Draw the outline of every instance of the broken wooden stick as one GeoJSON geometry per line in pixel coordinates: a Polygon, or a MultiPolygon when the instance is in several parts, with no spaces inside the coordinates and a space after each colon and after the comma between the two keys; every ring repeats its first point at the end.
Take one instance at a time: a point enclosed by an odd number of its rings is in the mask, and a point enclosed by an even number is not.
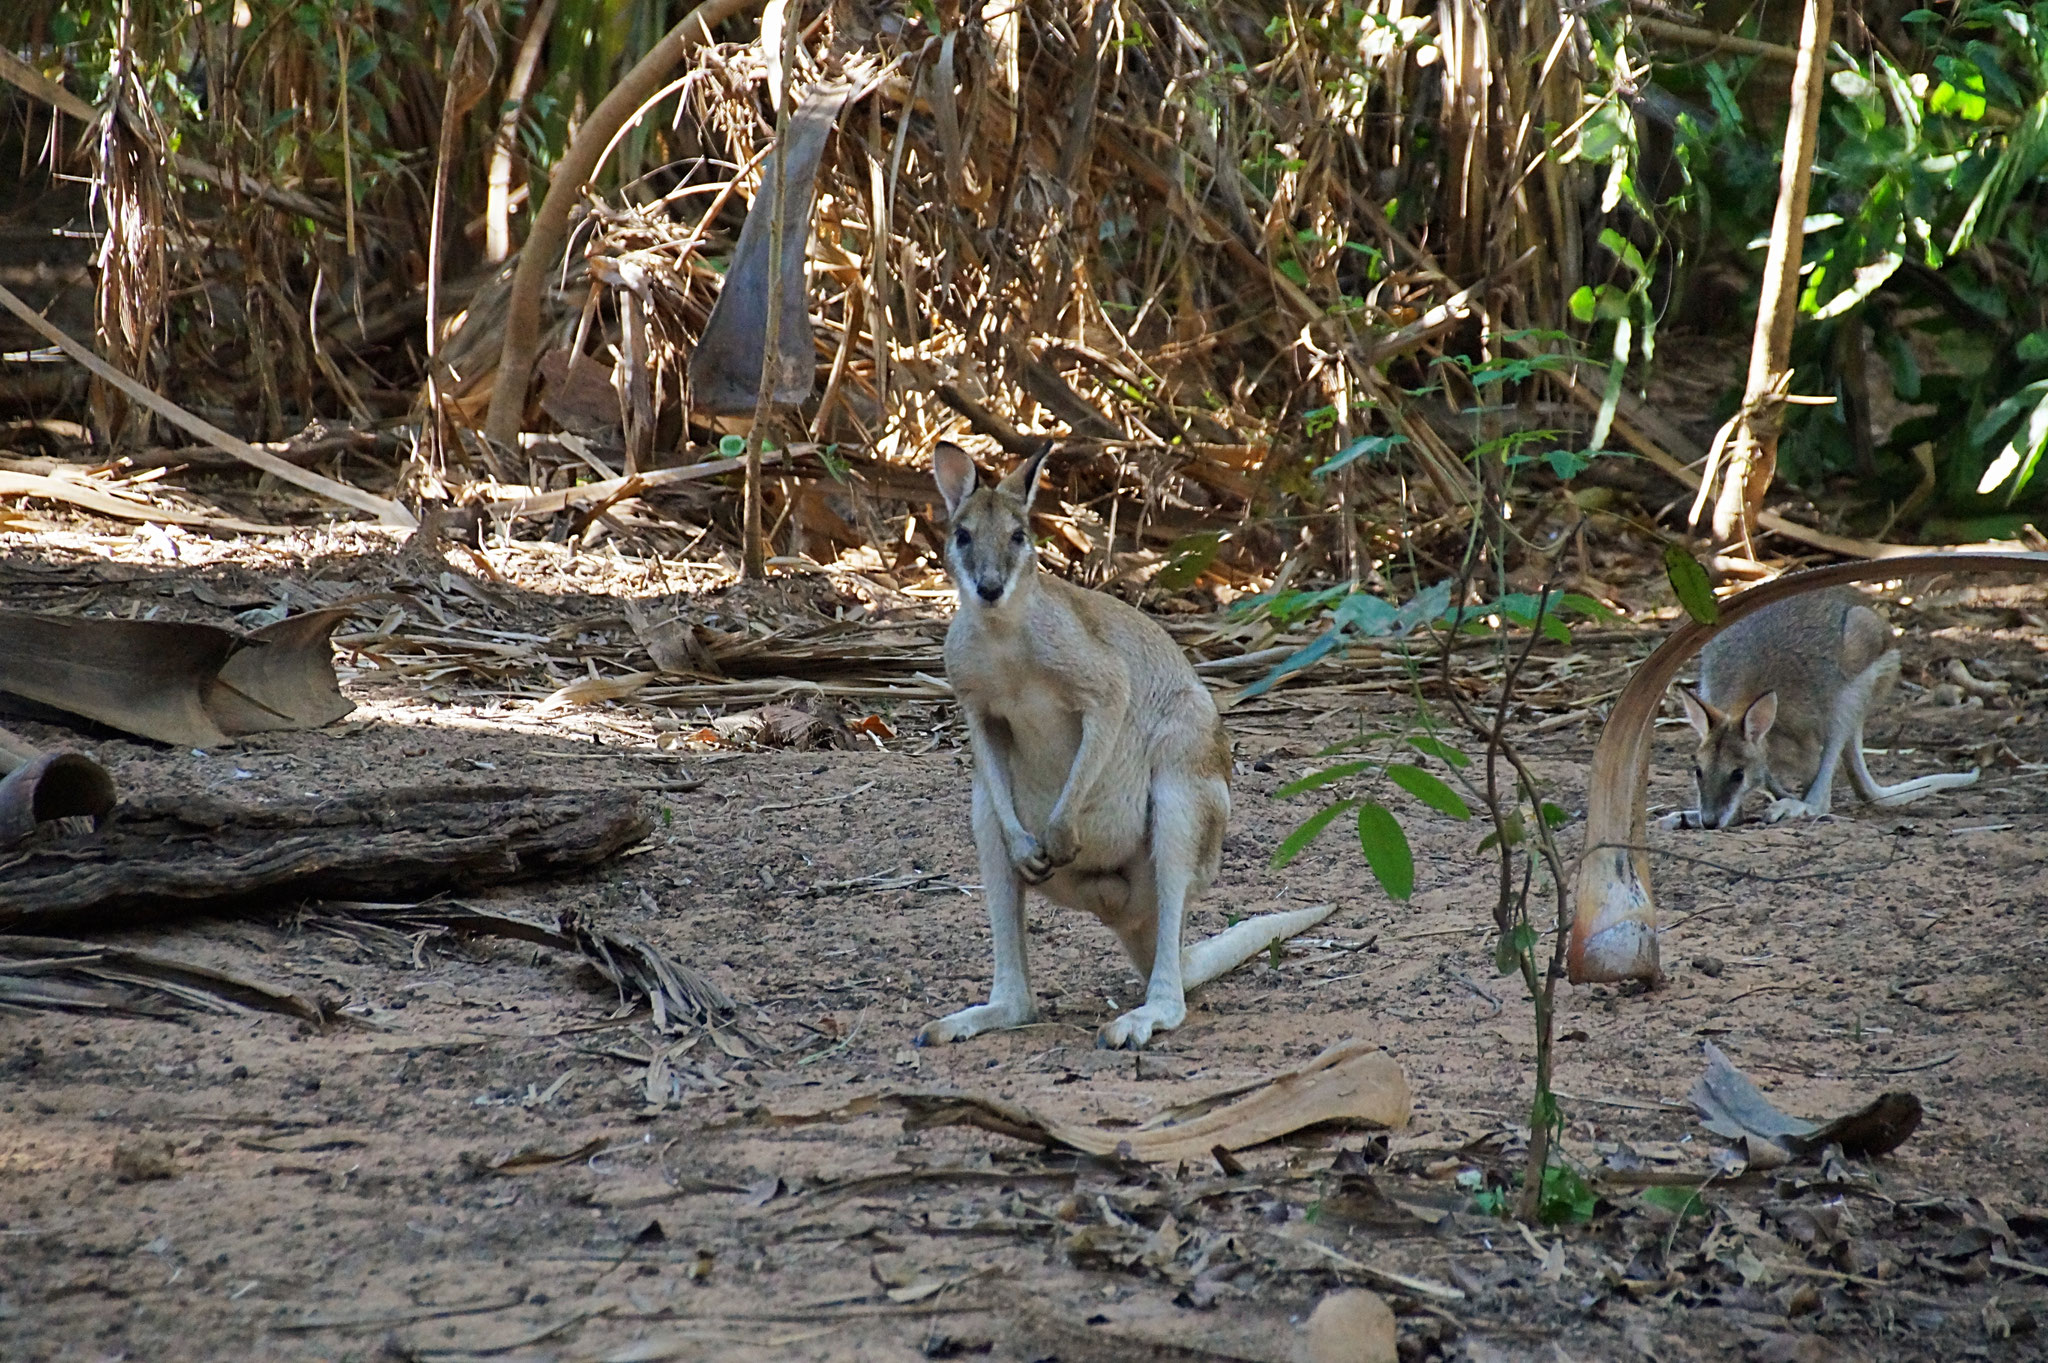
{"type": "Polygon", "coordinates": [[[80,753],[64,751],[44,752],[6,730],[0,730],[0,799],[0,849],[7,849],[31,837],[38,824],[66,817],[103,818],[116,804],[116,791],[111,777],[95,760],[80,753]]]}

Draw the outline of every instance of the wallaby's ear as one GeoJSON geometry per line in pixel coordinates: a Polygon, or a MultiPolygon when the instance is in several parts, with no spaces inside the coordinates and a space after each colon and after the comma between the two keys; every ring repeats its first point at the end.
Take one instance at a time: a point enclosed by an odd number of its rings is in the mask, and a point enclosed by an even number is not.
{"type": "Polygon", "coordinates": [[[948,442],[941,442],[934,449],[932,459],[935,480],[945,503],[949,519],[956,517],[963,502],[974,492],[977,482],[977,471],[971,458],[960,448],[948,442]]]}
{"type": "Polygon", "coordinates": [[[1001,483],[1000,490],[1007,495],[1021,499],[1025,513],[1029,514],[1037,489],[1042,470],[1053,448],[1053,443],[1047,442],[1040,450],[1015,468],[1001,483]]]}
{"type": "Polygon", "coordinates": [[[1743,716],[1743,733],[1746,741],[1753,744],[1762,742],[1774,723],[1778,707],[1778,699],[1775,692],[1769,692],[1753,701],[1743,716]]]}
{"type": "Polygon", "coordinates": [[[1689,688],[1680,685],[1678,691],[1687,719],[1703,742],[1709,737],[1715,720],[1715,712],[1689,688]]]}

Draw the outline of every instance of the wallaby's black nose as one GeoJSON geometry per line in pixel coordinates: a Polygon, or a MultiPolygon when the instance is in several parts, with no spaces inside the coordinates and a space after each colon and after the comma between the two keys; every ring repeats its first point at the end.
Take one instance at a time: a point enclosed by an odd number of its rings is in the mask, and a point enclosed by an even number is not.
{"type": "Polygon", "coordinates": [[[1005,583],[977,583],[977,592],[985,603],[994,604],[1002,597],[1005,583]]]}

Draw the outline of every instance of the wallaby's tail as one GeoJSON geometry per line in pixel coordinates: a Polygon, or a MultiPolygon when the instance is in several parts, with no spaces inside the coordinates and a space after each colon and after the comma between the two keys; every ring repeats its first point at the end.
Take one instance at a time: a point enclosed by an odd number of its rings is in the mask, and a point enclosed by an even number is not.
{"type": "Polygon", "coordinates": [[[1183,981],[1185,989],[1192,989],[1232,970],[1269,947],[1272,943],[1290,938],[1323,921],[1335,912],[1337,906],[1330,904],[1258,916],[1238,922],[1225,930],[1185,949],[1183,955],[1183,981]]]}
{"type": "Polygon", "coordinates": [[[1859,726],[1845,753],[1852,782],[1859,796],[1869,804],[1879,807],[1894,807],[1908,803],[1939,790],[1969,786],[1978,782],[1980,771],[1933,774],[1911,779],[1887,787],[1877,783],[1868,769],[1863,749],[1862,730],[1859,726]]]}

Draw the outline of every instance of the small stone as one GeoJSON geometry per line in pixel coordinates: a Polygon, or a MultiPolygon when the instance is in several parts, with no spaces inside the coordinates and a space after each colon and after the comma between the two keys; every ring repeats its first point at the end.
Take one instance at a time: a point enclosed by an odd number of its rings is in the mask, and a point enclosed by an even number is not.
{"type": "Polygon", "coordinates": [[[1694,969],[1711,978],[1718,978],[1722,976],[1725,970],[1725,963],[1718,958],[1710,955],[1702,955],[1694,958],[1692,963],[1694,969]]]}
{"type": "Polygon", "coordinates": [[[1307,1356],[1310,1363],[1398,1363],[1397,1332],[1394,1313],[1382,1297],[1363,1290],[1345,1290],[1326,1296],[1311,1315],[1307,1328],[1307,1356]]]}
{"type": "Polygon", "coordinates": [[[136,1141],[116,1144],[112,1152],[111,1166],[117,1182],[130,1183],[174,1178],[177,1173],[170,1142],[158,1139],[140,1139],[136,1141]]]}

